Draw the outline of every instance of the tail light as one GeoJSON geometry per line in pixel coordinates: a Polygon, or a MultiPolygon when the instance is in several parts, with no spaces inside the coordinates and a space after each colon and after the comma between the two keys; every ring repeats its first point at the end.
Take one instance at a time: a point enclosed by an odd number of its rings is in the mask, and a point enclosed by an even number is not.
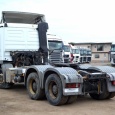
{"type": "Polygon", "coordinates": [[[79,88],[80,86],[79,82],[78,84],[74,83],[66,83],[65,88],[79,88]]]}
{"type": "Polygon", "coordinates": [[[115,81],[112,81],[112,85],[115,85],[115,81]]]}

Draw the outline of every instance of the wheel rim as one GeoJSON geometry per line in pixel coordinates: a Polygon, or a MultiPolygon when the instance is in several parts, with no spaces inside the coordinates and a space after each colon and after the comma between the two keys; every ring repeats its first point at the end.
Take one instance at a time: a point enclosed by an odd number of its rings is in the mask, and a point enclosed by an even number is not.
{"type": "Polygon", "coordinates": [[[49,86],[48,90],[51,97],[51,98],[56,99],[58,95],[58,86],[56,82],[55,81],[51,81],[49,85],[49,86]]]}
{"type": "Polygon", "coordinates": [[[35,80],[34,79],[30,79],[29,85],[29,89],[31,94],[35,94],[37,90],[37,85],[35,80]]]}

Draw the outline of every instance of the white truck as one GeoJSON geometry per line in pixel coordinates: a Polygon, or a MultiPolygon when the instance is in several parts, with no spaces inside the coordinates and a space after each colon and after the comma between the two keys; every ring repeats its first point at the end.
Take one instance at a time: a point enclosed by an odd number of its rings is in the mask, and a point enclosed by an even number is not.
{"type": "Polygon", "coordinates": [[[115,66],[115,44],[113,44],[111,45],[110,56],[110,61],[112,66],[115,66]]]}
{"type": "Polygon", "coordinates": [[[75,102],[78,95],[83,95],[87,92],[93,98],[98,100],[107,99],[111,98],[115,96],[115,68],[106,66],[95,66],[87,65],[89,66],[69,63],[57,63],[50,66],[48,59],[49,55],[49,51],[47,43],[48,43],[46,34],[48,27],[48,23],[46,23],[44,19],[45,19],[43,14],[30,13],[20,12],[6,11],[2,11],[2,17],[0,27],[0,87],[4,89],[10,88],[17,83],[22,83],[26,86],[29,97],[34,100],[38,100],[43,99],[45,95],[50,104],[55,105],[61,105],[70,103],[75,102]]]}
{"type": "Polygon", "coordinates": [[[47,34],[48,43],[49,49],[49,63],[63,63],[64,62],[64,58],[63,55],[64,57],[63,44],[63,40],[58,37],[58,36],[51,34],[47,34]]]}
{"type": "Polygon", "coordinates": [[[73,59],[73,55],[71,45],[65,42],[63,47],[64,53],[64,57],[63,55],[64,59],[64,63],[71,63],[73,59]]]}
{"type": "Polygon", "coordinates": [[[86,51],[87,52],[86,57],[86,62],[89,63],[91,62],[92,57],[92,53],[90,48],[87,48],[86,51]]]}
{"type": "Polygon", "coordinates": [[[75,46],[72,46],[72,51],[74,58],[73,57],[73,62],[82,63],[87,63],[91,62],[91,50],[88,48],[79,47],[75,46]]]}
{"type": "Polygon", "coordinates": [[[84,50],[85,52],[84,48],[81,48],[76,46],[72,46],[72,50],[73,56],[74,57],[73,60],[74,64],[75,62],[78,63],[84,63],[84,56],[85,58],[84,54],[84,50]]]}
{"type": "Polygon", "coordinates": [[[82,94],[81,88],[82,86],[83,80],[81,76],[73,69],[69,67],[61,68],[63,67],[57,67],[50,65],[48,59],[50,51],[49,52],[48,45],[47,35],[46,33],[48,28],[48,24],[45,21],[45,17],[43,14],[29,13],[23,12],[3,11],[2,13],[2,17],[0,27],[0,87],[5,89],[10,88],[16,83],[24,83],[27,88],[28,94],[30,98],[35,100],[44,98],[45,94],[47,99],[52,105],[59,105],[72,102],[77,96],[78,94],[82,94]]]}

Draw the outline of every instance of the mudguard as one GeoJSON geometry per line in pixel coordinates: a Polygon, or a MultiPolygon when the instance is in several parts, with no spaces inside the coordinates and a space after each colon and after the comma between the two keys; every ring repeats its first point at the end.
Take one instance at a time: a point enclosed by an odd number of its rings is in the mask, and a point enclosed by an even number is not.
{"type": "Polygon", "coordinates": [[[49,65],[31,65],[33,66],[29,66],[26,71],[25,74],[25,81],[24,79],[26,85],[27,76],[28,78],[28,73],[30,73],[30,71],[33,72],[31,71],[35,72],[36,71],[38,75],[40,82],[40,87],[42,88],[43,87],[43,83],[42,83],[44,76],[44,74],[47,68],[53,68],[53,66],[49,65]]]}
{"type": "Polygon", "coordinates": [[[60,78],[62,82],[63,90],[63,94],[66,95],[71,95],[82,94],[82,87],[83,79],[81,75],[79,74],[78,73],[76,70],[69,67],[56,67],[49,65],[35,65],[31,66],[27,69],[26,74],[26,78],[28,73],[28,72],[33,69],[34,70],[37,72],[40,80],[40,86],[43,90],[45,87],[44,88],[45,84],[45,81],[47,78],[49,74],[53,74],[53,73],[57,74],[60,78]],[[65,88],[65,84],[68,83],[78,83],[82,84],[80,86],[80,88],[70,88],[72,89],[65,88]]]}
{"type": "Polygon", "coordinates": [[[105,72],[107,76],[106,75],[107,80],[106,78],[107,83],[107,87],[109,92],[115,92],[115,85],[111,85],[113,84],[110,82],[115,81],[115,68],[114,67],[106,66],[94,66],[92,67],[87,68],[89,69],[101,72],[105,72]]]}
{"type": "Polygon", "coordinates": [[[92,67],[92,65],[88,64],[80,64],[79,67],[79,69],[89,69],[87,68],[92,67]]]}
{"type": "Polygon", "coordinates": [[[56,73],[60,78],[62,82],[63,90],[63,95],[75,95],[82,94],[82,89],[83,79],[81,75],[79,74],[78,73],[75,69],[68,67],[56,67],[52,68],[47,68],[47,69],[44,76],[43,81],[45,78],[46,76],[47,78],[47,73],[49,72],[56,73]],[[80,87],[78,88],[69,88],[71,89],[65,88],[65,84],[67,83],[79,83],[80,85],[80,87]]]}

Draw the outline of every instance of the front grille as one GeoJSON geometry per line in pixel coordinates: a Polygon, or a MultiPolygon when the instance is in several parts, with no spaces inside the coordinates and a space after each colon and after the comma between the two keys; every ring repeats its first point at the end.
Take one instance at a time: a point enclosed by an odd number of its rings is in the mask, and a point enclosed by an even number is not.
{"type": "Polygon", "coordinates": [[[86,61],[86,57],[85,58],[84,56],[83,61],[86,61]]]}
{"type": "Polygon", "coordinates": [[[115,63],[115,59],[113,59],[114,64],[115,63]]]}
{"type": "Polygon", "coordinates": [[[82,63],[82,56],[80,59],[80,63],[82,63]]]}
{"type": "Polygon", "coordinates": [[[59,63],[63,62],[62,57],[62,52],[52,52],[49,56],[50,63],[51,62],[55,63],[59,63]]]}
{"type": "Polygon", "coordinates": [[[91,57],[88,57],[88,62],[92,61],[91,60],[91,57]]]}

